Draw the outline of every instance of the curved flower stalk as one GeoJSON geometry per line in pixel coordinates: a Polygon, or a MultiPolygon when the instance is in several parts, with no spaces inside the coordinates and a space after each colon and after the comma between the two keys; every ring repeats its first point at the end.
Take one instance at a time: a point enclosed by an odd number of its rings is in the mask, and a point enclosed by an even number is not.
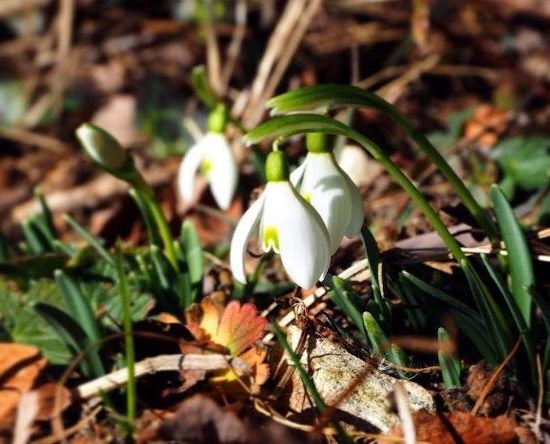
{"type": "Polygon", "coordinates": [[[314,207],[321,217],[329,234],[331,255],[337,250],[344,236],[351,238],[359,234],[364,219],[364,215],[362,198],[356,186],[346,173],[338,166],[333,153],[328,147],[325,134],[319,133],[309,133],[306,140],[308,151],[305,161],[290,176],[291,181],[303,197],[314,207]]]}
{"type": "Polygon", "coordinates": [[[229,208],[237,186],[239,173],[236,159],[224,133],[227,117],[227,111],[225,105],[220,105],[209,115],[208,133],[193,146],[189,150],[182,162],[178,176],[178,186],[183,199],[187,201],[193,200],[194,192],[194,179],[198,169],[205,175],[216,203],[221,209],[225,210],[229,208]]]}
{"type": "Polygon", "coordinates": [[[232,271],[236,279],[242,283],[246,283],[245,258],[248,240],[257,233],[263,252],[272,251],[280,254],[282,263],[289,277],[301,287],[309,288],[316,282],[323,279],[330,264],[329,236],[322,220],[314,208],[305,201],[296,191],[289,180],[288,167],[284,153],[277,150],[269,154],[266,163],[266,174],[268,182],[262,195],[245,213],[236,228],[231,244],[230,260],[232,271]]]}

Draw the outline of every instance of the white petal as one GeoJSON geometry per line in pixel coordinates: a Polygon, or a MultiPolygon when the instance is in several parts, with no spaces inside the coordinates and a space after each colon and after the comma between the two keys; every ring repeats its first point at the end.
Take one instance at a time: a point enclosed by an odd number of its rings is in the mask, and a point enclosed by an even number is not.
{"type": "Polygon", "coordinates": [[[351,205],[351,215],[348,226],[345,233],[346,237],[351,238],[359,234],[364,221],[364,215],[363,198],[354,182],[351,179],[342,169],[341,171],[342,175],[345,180],[348,187],[351,205]]]}
{"type": "Polygon", "coordinates": [[[230,252],[230,264],[232,272],[236,280],[242,283],[246,283],[245,257],[248,241],[258,227],[262,214],[263,205],[264,207],[265,194],[262,194],[257,201],[253,203],[241,218],[234,232],[231,243],[230,252]]]}
{"type": "Polygon", "coordinates": [[[210,185],[210,188],[218,206],[225,211],[230,205],[232,200],[237,186],[239,173],[236,159],[224,135],[215,133],[209,133],[205,136],[204,141],[206,148],[206,153],[204,161],[208,161],[211,166],[207,173],[207,177],[210,185]]]}
{"type": "Polygon", "coordinates": [[[305,196],[320,215],[329,233],[331,254],[335,252],[338,248],[350,221],[352,204],[347,184],[331,153],[309,153],[307,166],[300,190],[301,194],[305,196]]]}
{"type": "Polygon", "coordinates": [[[194,190],[195,176],[203,160],[205,152],[203,141],[204,139],[203,139],[191,147],[183,159],[178,174],[178,185],[179,191],[184,201],[191,201],[194,196],[194,190]]]}
{"type": "Polygon", "coordinates": [[[291,279],[303,288],[309,288],[326,274],[330,263],[329,238],[325,226],[317,213],[294,189],[289,182],[270,182],[266,187],[265,194],[266,198],[262,223],[266,226],[276,226],[281,258],[284,268],[291,279]]]}
{"type": "Polygon", "coordinates": [[[291,172],[290,177],[290,182],[292,183],[294,187],[297,187],[301,180],[303,175],[306,168],[307,159],[307,155],[306,158],[300,166],[299,166],[291,172]]]}

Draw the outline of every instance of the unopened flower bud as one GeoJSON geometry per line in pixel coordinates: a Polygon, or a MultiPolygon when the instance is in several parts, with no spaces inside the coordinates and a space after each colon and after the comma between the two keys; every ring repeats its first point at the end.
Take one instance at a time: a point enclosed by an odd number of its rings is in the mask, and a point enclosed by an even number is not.
{"type": "Polygon", "coordinates": [[[97,163],[101,166],[109,170],[114,171],[121,169],[126,163],[129,156],[116,139],[111,136],[108,132],[96,126],[89,123],[83,123],[76,131],[77,138],[88,155],[97,163]]]}

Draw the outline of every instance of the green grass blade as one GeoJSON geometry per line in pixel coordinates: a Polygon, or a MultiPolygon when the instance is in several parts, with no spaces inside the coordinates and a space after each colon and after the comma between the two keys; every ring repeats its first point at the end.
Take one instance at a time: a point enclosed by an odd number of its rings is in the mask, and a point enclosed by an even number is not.
{"type": "MultiPolygon", "coordinates": [[[[494,342],[499,361],[505,360],[512,343],[512,336],[508,325],[502,312],[484,283],[469,263],[463,262],[461,265],[467,279],[475,301],[494,342]]],[[[497,361],[490,364],[496,365],[497,361]]]]}
{"type": "MultiPolygon", "coordinates": [[[[276,322],[272,322],[272,327],[277,340],[289,357],[297,371],[304,386],[308,392],[316,407],[319,412],[326,410],[326,405],[312,380],[309,377],[302,365],[299,358],[289,344],[284,333],[276,322]]],[[[353,442],[337,422],[333,421],[333,424],[341,441],[347,444],[353,442]]]]}
{"type": "Polygon", "coordinates": [[[326,405],[315,385],[301,364],[300,359],[289,344],[285,335],[279,326],[276,322],[272,322],[272,327],[277,340],[283,349],[288,355],[291,361],[299,375],[305,387],[312,399],[318,411],[321,412],[326,409],[326,405]]]}
{"type": "Polygon", "coordinates": [[[129,192],[130,195],[134,200],[142,216],[145,226],[150,244],[156,246],[161,247],[162,243],[154,218],[147,203],[143,197],[141,193],[139,193],[134,189],[130,189],[129,192]]]}
{"type": "Polygon", "coordinates": [[[528,327],[531,325],[531,308],[532,302],[529,288],[534,287],[535,281],[531,258],[528,246],[521,228],[510,205],[500,189],[496,184],[491,187],[491,197],[493,204],[498,225],[499,225],[506,248],[509,253],[507,257],[507,261],[510,272],[511,290],[517,305],[524,319],[525,323],[528,327]]]}
{"type": "Polygon", "coordinates": [[[464,313],[464,314],[481,323],[482,321],[477,312],[461,301],[449,295],[445,292],[428,284],[410,273],[406,271],[401,272],[401,276],[405,282],[409,282],[429,296],[433,297],[464,313]]]}
{"type": "Polygon", "coordinates": [[[445,388],[447,389],[460,388],[461,386],[461,365],[459,360],[455,357],[447,353],[442,345],[450,342],[450,338],[447,332],[444,328],[440,327],[438,330],[438,340],[440,347],[438,354],[439,363],[441,368],[442,376],[445,388]]]}
{"type": "MultiPolygon", "coordinates": [[[[396,345],[391,343],[373,315],[370,312],[366,311],[362,314],[362,320],[369,339],[369,341],[374,352],[378,355],[385,358],[389,361],[404,367],[408,366],[408,360],[404,352],[396,345]]],[[[398,372],[403,376],[406,375],[402,372],[398,372]]]]}
{"type": "Polygon", "coordinates": [[[98,254],[110,263],[114,265],[114,261],[112,257],[105,248],[102,244],[102,241],[95,236],[68,214],[64,214],[63,218],[67,224],[77,232],[89,245],[95,249],[98,254]]]}
{"type": "Polygon", "coordinates": [[[209,108],[214,108],[219,101],[219,99],[214,91],[208,82],[208,78],[206,73],[206,69],[204,65],[194,67],[192,71],[191,78],[191,82],[195,93],[205,105],[209,108]]]}
{"type": "Polygon", "coordinates": [[[360,311],[354,305],[349,296],[345,281],[338,277],[332,277],[332,290],[328,293],[330,298],[345,314],[355,325],[365,340],[366,341],[368,337],[365,329],[360,311]]]}
{"type": "Polygon", "coordinates": [[[399,276],[395,283],[394,290],[398,296],[411,326],[416,333],[420,333],[424,330],[427,323],[426,316],[420,301],[406,283],[403,282],[404,277],[399,276]]]}
{"type": "Polygon", "coordinates": [[[41,209],[41,217],[44,223],[49,239],[53,240],[58,238],[58,234],[53,221],[53,217],[50,209],[47,203],[44,195],[40,188],[35,188],[34,194],[38,202],[41,209]]]}
{"type": "Polygon", "coordinates": [[[536,381],[536,366],[533,341],[532,341],[530,329],[526,324],[522,314],[518,307],[515,299],[506,286],[503,280],[497,273],[490,263],[486,255],[481,255],[482,262],[484,265],[489,275],[498,289],[502,297],[505,301],[509,309],[509,311],[516,325],[517,330],[522,337],[522,342],[523,342],[529,363],[532,381],[536,381]]]}
{"type": "Polygon", "coordinates": [[[103,365],[96,349],[92,348],[89,338],[86,333],[74,319],[66,313],[54,306],[43,303],[38,303],[34,305],[34,309],[52,326],[68,349],[76,356],[83,352],[87,353],[80,362],[79,367],[84,375],[89,378],[102,376],[105,373],[103,365]]]}
{"type": "Polygon", "coordinates": [[[160,249],[156,246],[152,245],[150,248],[150,255],[156,274],[156,281],[160,284],[160,288],[167,290],[170,288],[170,265],[160,249]]]}
{"type": "Polygon", "coordinates": [[[54,274],[56,282],[59,288],[66,306],[70,314],[78,323],[86,333],[91,342],[98,342],[101,337],[97,321],[90,303],[84,296],[73,280],[60,270],[56,270],[54,274]]]}
{"type": "Polygon", "coordinates": [[[361,236],[366,253],[367,264],[371,272],[371,283],[375,305],[376,303],[380,323],[385,326],[390,324],[391,314],[388,304],[382,293],[382,286],[379,280],[378,272],[380,263],[380,253],[375,239],[368,227],[365,225],[361,230],[361,236]]]}
{"type": "Polygon", "coordinates": [[[201,283],[204,273],[204,264],[202,248],[199,236],[195,227],[191,221],[185,221],[182,226],[180,238],[180,242],[189,274],[191,283],[192,285],[197,286],[201,283]]]}
{"type": "Polygon", "coordinates": [[[22,225],[22,229],[26,244],[28,248],[30,254],[38,255],[44,253],[48,251],[48,247],[47,242],[43,239],[43,235],[31,218],[30,218],[23,221],[22,225]]]}
{"type": "Polygon", "coordinates": [[[458,327],[470,340],[489,363],[498,363],[500,354],[496,350],[492,335],[487,335],[488,327],[484,319],[474,310],[462,302],[439,289],[435,288],[404,270],[401,274],[403,285],[409,286],[411,285],[419,290],[425,295],[440,301],[449,307],[453,317],[458,327]]]}

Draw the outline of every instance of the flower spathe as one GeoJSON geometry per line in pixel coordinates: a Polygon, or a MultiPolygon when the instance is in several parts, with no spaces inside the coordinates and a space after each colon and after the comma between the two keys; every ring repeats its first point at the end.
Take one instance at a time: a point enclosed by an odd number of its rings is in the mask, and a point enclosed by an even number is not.
{"type": "Polygon", "coordinates": [[[332,152],[313,152],[309,151],[302,165],[291,173],[291,181],[300,193],[318,212],[326,227],[330,238],[330,248],[331,254],[337,250],[344,235],[349,238],[356,236],[360,231],[364,218],[364,214],[362,198],[357,188],[350,178],[338,165],[332,152]]]}
{"type": "Polygon", "coordinates": [[[184,201],[192,201],[194,194],[194,182],[195,176],[199,169],[205,176],[208,182],[213,196],[218,206],[224,210],[229,208],[237,186],[239,173],[236,159],[224,134],[210,131],[190,149],[184,158],[179,171],[178,180],[179,189],[184,201]]]}
{"type": "Polygon", "coordinates": [[[316,282],[323,279],[327,272],[330,262],[329,236],[323,222],[317,213],[296,191],[289,181],[287,172],[270,174],[269,161],[276,156],[284,158],[284,153],[274,152],[269,155],[266,170],[268,181],[264,191],[257,201],[253,203],[243,216],[237,226],[232,239],[230,257],[231,268],[235,278],[242,283],[246,283],[245,256],[249,239],[256,235],[264,252],[273,251],[280,254],[282,263],[289,277],[301,287],[309,288],[316,282]]]}

